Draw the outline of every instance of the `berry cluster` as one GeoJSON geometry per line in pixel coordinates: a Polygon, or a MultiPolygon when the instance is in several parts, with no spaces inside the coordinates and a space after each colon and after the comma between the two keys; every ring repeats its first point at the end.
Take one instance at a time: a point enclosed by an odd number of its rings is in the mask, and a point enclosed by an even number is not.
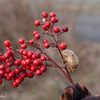
{"type": "Polygon", "coordinates": [[[19,39],[19,42],[21,46],[21,48],[16,51],[19,52],[19,57],[15,55],[14,51],[13,51],[11,46],[11,42],[8,40],[5,41],[4,44],[6,48],[6,52],[3,56],[0,52],[0,84],[2,84],[2,80],[4,79],[9,80],[7,81],[13,80],[12,86],[16,87],[22,83],[25,78],[33,78],[35,74],[38,76],[42,75],[42,73],[46,72],[48,66],[49,67],[57,67],[65,74],[72,84],[73,84],[73,81],[71,79],[67,69],[66,64],[65,67],[66,68],[61,67],[44,52],[44,49],[46,49],[50,47],[56,48],[59,52],[61,56],[63,63],[65,64],[64,60],[62,55],[61,50],[65,50],[67,47],[66,43],[64,42],[60,43],[60,44],[58,43],[60,35],[68,31],[68,27],[67,26],[63,26],[61,30],[59,26],[55,26],[54,28],[54,24],[58,22],[58,17],[57,19],[56,14],[55,12],[51,12],[48,17],[48,13],[47,12],[43,12],[42,14],[43,18],[43,21],[37,20],[36,19],[35,24],[37,27],[42,26],[44,31],[40,33],[38,31],[34,31],[33,34],[34,36],[32,40],[26,41],[22,38],[19,39]],[[51,43],[48,39],[44,39],[43,42],[44,43],[39,43],[39,39],[41,39],[41,36],[45,34],[51,36],[53,38],[55,42],[53,43],[51,43]],[[33,47],[33,51],[27,51],[27,47],[29,46],[33,47]],[[56,35],[56,36],[54,35],[55,33],[56,35]],[[65,69],[66,71],[66,72],[64,71],[65,69]]]}

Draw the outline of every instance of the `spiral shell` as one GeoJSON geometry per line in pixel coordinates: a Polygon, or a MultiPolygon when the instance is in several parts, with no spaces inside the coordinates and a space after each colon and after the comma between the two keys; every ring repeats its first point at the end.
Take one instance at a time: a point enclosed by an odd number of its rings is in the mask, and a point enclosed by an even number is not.
{"type": "Polygon", "coordinates": [[[71,50],[64,50],[62,53],[63,56],[65,61],[66,61],[69,66],[69,69],[73,72],[75,72],[79,65],[79,60],[75,53],[71,50]]]}

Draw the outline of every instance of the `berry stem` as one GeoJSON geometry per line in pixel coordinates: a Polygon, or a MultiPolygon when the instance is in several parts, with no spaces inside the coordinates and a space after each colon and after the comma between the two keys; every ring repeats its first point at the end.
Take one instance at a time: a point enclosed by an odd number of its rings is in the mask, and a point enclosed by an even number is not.
{"type": "Polygon", "coordinates": [[[54,40],[56,44],[56,46],[60,54],[64,65],[66,70],[67,74],[63,71],[61,67],[52,60],[59,68],[67,77],[69,79],[73,86],[75,86],[71,77],[70,76],[70,75],[66,66],[65,63],[63,56],[60,49],[58,45],[58,43],[56,39],[53,34],[52,29],[51,27],[50,32],[51,33],[54,40]]]}
{"type": "Polygon", "coordinates": [[[56,66],[64,73],[62,74],[66,74],[64,75],[69,79],[73,86],[75,86],[69,74],[68,76],[63,69],[53,60],[45,53],[44,53],[56,66]]]}

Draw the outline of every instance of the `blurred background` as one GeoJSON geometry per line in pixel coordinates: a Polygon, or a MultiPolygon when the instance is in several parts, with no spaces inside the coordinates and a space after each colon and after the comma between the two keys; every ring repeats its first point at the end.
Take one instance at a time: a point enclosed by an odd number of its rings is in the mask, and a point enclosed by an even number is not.
{"type": "MultiPolygon", "coordinates": [[[[79,69],[74,73],[71,73],[72,78],[75,83],[79,81],[80,82],[87,86],[92,93],[93,95],[98,94],[100,94],[100,78],[99,80],[100,72],[100,0],[0,0],[0,52],[4,53],[5,49],[3,44],[6,39],[8,39],[12,42],[12,46],[14,51],[18,48],[20,48],[18,41],[19,38],[24,38],[27,40],[32,39],[34,30],[38,30],[40,33],[42,29],[40,28],[35,27],[34,22],[34,21],[38,19],[40,20],[42,19],[42,15],[41,15],[43,11],[47,11],[49,13],[53,11],[56,12],[57,16],[59,19],[58,25],[61,27],[66,24],[69,28],[69,32],[66,33],[61,36],[61,38],[60,42],[65,41],[67,44],[69,49],[73,50],[77,55],[79,57],[80,63],[79,69]]],[[[48,67],[48,71],[41,76],[40,77],[36,77],[36,76],[32,79],[25,79],[23,83],[17,88],[13,88],[12,83],[13,82],[7,82],[5,79],[0,87],[0,95],[2,95],[5,97],[0,97],[0,100],[53,100],[58,100],[60,95],[63,90],[67,85],[71,84],[67,78],[56,68],[55,69],[49,68],[48,67]]],[[[47,51],[52,58],[59,64],[61,64],[60,56],[56,57],[57,53],[55,53],[52,49],[48,49],[52,51],[47,51]]]]}

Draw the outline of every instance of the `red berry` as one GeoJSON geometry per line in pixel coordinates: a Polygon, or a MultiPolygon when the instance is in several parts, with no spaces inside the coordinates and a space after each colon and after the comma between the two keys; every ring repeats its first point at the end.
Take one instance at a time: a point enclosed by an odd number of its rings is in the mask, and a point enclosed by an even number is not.
{"type": "Polygon", "coordinates": [[[5,52],[4,57],[5,61],[7,59],[9,59],[10,55],[6,53],[5,52]]]}
{"type": "Polygon", "coordinates": [[[68,31],[68,27],[67,26],[63,26],[62,30],[63,32],[67,32],[68,31]]]}
{"type": "Polygon", "coordinates": [[[37,59],[38,58],[38,54],[36,53],[35,52],[32,56],[32,59],[37,59]]]}
{"type": "Polygon", "coordinates": [[[6,80],[10,81],[11,79],[12,81],[12,77],[6,76],[6,80]]]}
{"type": "Polygon", "coordinates": [[[5,64],[1,64],[0,66],[0,70],[5,70],[6,68],[5,64]]]}
{"type": "Polygon", "coordinates": [[[25,44],[21,44],[21,48],[24,49],[28,48],[27,47],[27,45],[25,44]]]}
{"type": "Polygon", "coordinates": [[[26,65],[30,65],[32,61],[30,60],[32,59],[26,59],[25,62],[26,60],[26,65]]]}
{"type": "Polygon", "coordinates": [[[33,52],[31,51],[28,52],[28,57],[31,58],[33,54],[33,52]]]}
{"type": "Polygon", "coordinates": [[[35,72],[37,69],[37,67],[33,65],[30,67],[30,71],[35,72]]]}
{"type": "Polygon", "coordinates": [[[17,85],[18,83],[18,85],[21,84],[21,81],[18,77],[15,81],[17,85]]]}
{"type": "Polygon", "coordinates": [[[40,64],[40,60],[39,59],[35,59],[33,62],[34,65],[39,66],[40,64]]]}
{"type": "Polygon", "coordinates": [[[23,66],[26,66],[26,61],[24,60],[22,60],[21,63],[23,66]]]}
{"type": "Polygon", "coordinates": [[[60,49],[63,50],[65,50],[67,47],[66,43],[62,42],[60,45],[60,49]]]}
{"type": "Polygon", "coordinates": [[[50,43],[44,43],[44,47],[47,48],[51,47],[50,46],[50,43]]]}
{"type": "Polygon", "coordinates": [[[7,67],[11,67],[12,66],[11,62],[7,62],[7,67]]]}
{"type": "Polygon", "coordinates": [[[48,26],[47,28],[44,24],[43,27],[43,28],[45,31],[48,30],[48,26]]]}
{"type": "Polygon", "coordinates": [[[5,71],[6,73],[10,73],[11,71],[10,67],[9,69],[8,67],[5,71]]]}
{"type": "Polygon", "coordinates": [[[46,56],[42,55],[44,56],[41,56],[41,60],[44,61],[46,60],[46,56]]]}
{"type": "Polygon", "coordinates": [[[7,54],[12,55],[13,53],[13,51],[9,49],[8,51],[7,49],[7,54]]]}
{"type": "Polygon", "coordinates": [[[48,27],[49,28],[51,24],[48,20],[47,23],[46,21],[44,25],[46,26],[44,27],[48,27]]]}
{"type": "Polygon", "coordinates": [[[55,17],[56,15],[56,13],[55,12],[51,12],[49,16],[51,17],[55,17]]]}
{"type": "Polygon", "coordinates": [[[8,40],[7,39],[4,43],[5,47],[10,47],[11,46],[11,42],[8,40]]]}
{"type": "Polygon", "coordinates": [[[33,33],[34,35],[38,34],[38,31],[34,31],[33,33]]]}
{"type": "Polygon", "coordinates": [[[41,35],[40,34],[36,34],[35,37],[36,39],[40,39],[41,35]]]}
{"type": "Polygon", "coordinates": [[[43,64],[40,68],[40,69],[42,72],[46,72],[47,69],[43,64]]]}
{"type": "Polygon", "coordinates": [[[59,33],[60,32],[60,28],[61,27],[58,26],[54,27],[54,31],[55,33],[59,33]]]}
{"type": "Polygon", "coordinates": [[[20,38],[19,41],[20,44],[24,44],[25,40],[22,38],[20,38]]]}
{"type": "Polygon", "coordinates": [[[35,23],[36,26],[40,26],[41,25],[41,21],[40,20],[36,20],[35,23]]]}
{"type": "Polygon", "coordinates": [[[15,72],[13,73],[12,71],[7,75],[11,78],[13,78],[15,74],[15,72]]]}
{"type": "Polygon", "coordinates": [[[54,23],[58,22],[58,18],[56,17],[52,17],[51,20],[52,23],[54,23]]]}
{"type": "Polygon", "coordinates": [[[19,51],[20,54],[23,54],[23,51],[25,50],[21,49],[19,51]]]}
{"type": "Polygon", "coordinates": [[[29,40],[29,44],[33,44],[34,43],[33,40],[29,40]]]}
{"type": "Polygon", "coordinates": [[[15,81],[12,83],[13,87],[17,87],[18,85],[15,81]]]}
{"type": "Polygon", "coordinates": [[[34,77],[34,73],[32,72],[28,72],[27,75],[28,78],[33,78],[34,77]]]}
{"type": "Polygon", "coordinates": [[[21,62],[20,60],[16,60],[14,64],[17,66],[18,66],[22,63],[21,62]]]}
{"type": "Polygon", "coordinates": [[[24,50],[23,53],[24,56],[27,56],[28,55],[28,51],[24,50]]]}
{"type": "Polygon", "coordinates": [[[38,69],[36,72],[36,75],[39,76],[42,74],[42,71],[38,69]]]}
{"type": "Polygon", "coordinates": [[[4,70],[0,70],[0,77],[2,77],[5,73],[5,71],[4,70]]]}
{"type": "Polygon", "coordinates": [[[0,79],[0,86],[2,83],[2,79],[0,79]]]}
{"type": "Polygon", "coordinates": [[[43,43],[49,42],[48,41],[48,39],[44,39],[43,43]]]}
{"type": "Polygon", "coordinates": [[[46,18],[48,17],[48,13],[47,12],[43,12],[42,15],[45,19],[46,18]]]}
{"type": "Polygon", "coordinates": [[[20,77],[24,78],[28,75],[26,73],[22,73],[20,76],[20,77]]]}
{"type": "Polygon", "coordinates": [[[16,68],[15,70],[15,74],[19,74],[21,72],[20,68],[16,68]]]}

